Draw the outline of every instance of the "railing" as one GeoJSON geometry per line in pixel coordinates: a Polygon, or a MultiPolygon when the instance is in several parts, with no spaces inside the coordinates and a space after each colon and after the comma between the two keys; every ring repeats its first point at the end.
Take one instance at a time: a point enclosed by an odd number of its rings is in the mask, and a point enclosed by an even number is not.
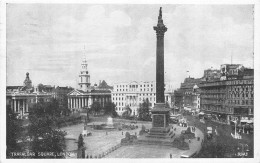
{"type": "Polygon", "coordinates": [[[106,157],[107,155],[121,147],[122,147],[121,143],[118,144],[110,148],[104,152],[97,154],[87,154],[86,157],[88,159],[93,159],[94,158],[95,159],[100,158],[98,159],[106,157]]]}

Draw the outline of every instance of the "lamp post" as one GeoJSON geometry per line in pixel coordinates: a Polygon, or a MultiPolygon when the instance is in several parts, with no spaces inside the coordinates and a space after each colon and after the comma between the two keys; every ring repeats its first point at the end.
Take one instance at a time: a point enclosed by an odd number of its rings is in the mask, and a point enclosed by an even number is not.
{"type": "Polygon", "coordinates": [[[237,121],[234,121],[235,125],[235,139],[237,139],[236,126],[237,121]]]}

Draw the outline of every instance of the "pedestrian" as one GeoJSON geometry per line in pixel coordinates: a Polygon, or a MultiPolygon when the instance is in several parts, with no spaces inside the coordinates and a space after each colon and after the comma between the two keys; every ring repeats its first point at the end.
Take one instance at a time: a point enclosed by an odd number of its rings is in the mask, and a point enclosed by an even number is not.
{"type": "Polygon", "coordinates": [[[189,138],[189,143],[191,143],[191,140],[189,138]]]}
{"type": "Polygon", "coordinates": [[[170,158],[172,158],[172,154],[170,154],[170,158]]]}

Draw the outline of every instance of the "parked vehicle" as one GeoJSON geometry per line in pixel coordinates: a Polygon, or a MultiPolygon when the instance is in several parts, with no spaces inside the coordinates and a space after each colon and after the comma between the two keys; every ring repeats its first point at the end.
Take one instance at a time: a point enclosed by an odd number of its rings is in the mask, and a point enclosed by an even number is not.
{"type": "Polygon", "coordinates": [[[212,132],[212,127],[207,127],[207,139],[211,139],[213,135],[212,132]]]}

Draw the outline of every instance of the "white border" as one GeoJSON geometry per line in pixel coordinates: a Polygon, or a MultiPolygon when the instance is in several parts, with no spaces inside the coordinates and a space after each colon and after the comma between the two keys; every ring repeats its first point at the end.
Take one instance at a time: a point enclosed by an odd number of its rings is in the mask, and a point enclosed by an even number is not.
{"type": "Polygon", "coordinates": [[[205,159],[207,158],[199,159],[109,159],[109,161],[118,162],[126,162],[139,161],[156,162],[160,161],[169,162],[188,162],[190,161],[194,163],[207,162],[227,162],[231,163],[246,162],[260,162],[260,150],[259,146],[260,142],[259,140],[260,136],[260,119],[259,121],[260,111],[259,98],[260,84],[260,63],[259,65],[260,58],[260,47],[259,49],[260,42],[259,37],[260,35],[259,30],[260,4],[260,0],[220,0],[216,1],[212,0],[165,0],[130,0],[88,0],[47,0],[4,0],[0,2],[0,67],[0,82],[1,80],[0,89],[0,109],[0,123],[1,130],[0,139],[1,143],[0,150],[0,162],[11,162],[15,161],[26,162],[45,162],[47,161],[56,162],[60,161],[65,162],[90,162],[99,162],[108,161],[107,159],[95,160],[96,159],[66,160],[58,160],[44,159],[40,160],[32,159],[13,159],[5,160],[6,148],[5,144],[6,140],[6,124],[5,126],[6,118],[5,114],[6,112],[5,108],[6,104],[6,39],[6,3],[59,3],[57,4],[66,3],[77,4],[81,3],[94,4],[255,4],[254,31],[254,71],[255,75],[254,80],[255,84],[254,85],[255,94],[254,105],[254,146],[254,158],[241,159],[230,159],[226,158],[222,159],[205,159]]]}

